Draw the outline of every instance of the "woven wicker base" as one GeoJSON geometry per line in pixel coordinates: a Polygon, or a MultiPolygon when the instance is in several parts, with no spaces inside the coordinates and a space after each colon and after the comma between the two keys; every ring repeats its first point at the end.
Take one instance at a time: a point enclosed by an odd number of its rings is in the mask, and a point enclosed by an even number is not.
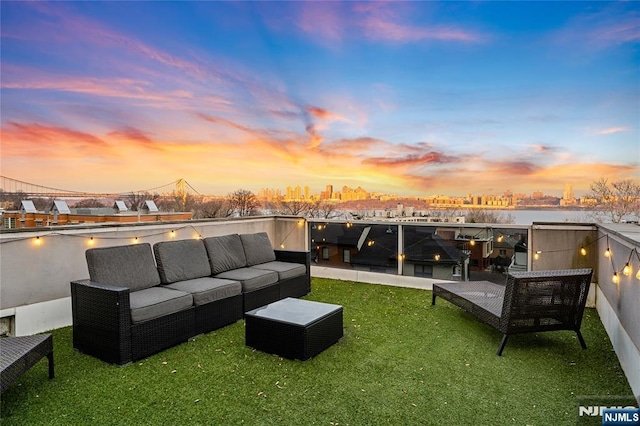
{"type": "Polygon", "coordinates": [[[338,341],[343,335],[343,310],[342,306],[291,298],[287,298],[258,309],[245,313],[246,325],[245,329],[246,345],[265,352],[275,354],[291,359],[307,360],[318,354],[338,341]]]}
{"type": "Polygon", "coordinates": [[[54,375],[53,343],[51,334],[43,334],[39,335],[16,337],[9,337],[0,339],[0,364],[1,368],[0,377],[0,393],[3,393],[13,383],[41,359],[46,356],[49,364],[49,378],[52,379],[54,375]]]}

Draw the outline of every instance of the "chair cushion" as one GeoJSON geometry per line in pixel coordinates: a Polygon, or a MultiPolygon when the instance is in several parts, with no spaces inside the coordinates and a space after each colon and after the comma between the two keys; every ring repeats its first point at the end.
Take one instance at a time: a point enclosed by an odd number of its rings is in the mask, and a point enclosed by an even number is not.
{"type": "Polygon", "coordinates": [[[251,266],[277,260],[272,245],[266,232],[259,232],[261,233],[245,234],[240,235],[246,258],[247,266],[251,266]]]}
{"type": "Polygon", "coordinates": [[[239,234],[232,234],[230,235],[204,238],[204,242],[209,258],[211,270],[214,275],[220,273],[238,268],[246,267],[247,265],[245,254],[239,234]]]}
{"type": "Polygon", "coordinates": [[[252,268],[275,271],[278,272],[279,280],[282,280],[304,275],[306,274],[306,266],[302,264],[289,262],[275,261],[264,263],[252,266],[252,268]]]}
{"type": "Polygon", "coordinates": [[[202,240],[198,239],[186,239],[183,240],[159,242],[153,245],[153,249],[158,267],[158,271],[163,284],[165,284],[211,276],[211,270],[206,249],[202,240]]]}
{"type": "Polygon", "coordinates": [[[149,288],[160,284],[160,277],[156,267],[150,244],[145,243],[130,245],[88,249],[85,254],[87,262],[90,280],[106,285],[126,287],[133,291],[149,288]]]}
{"type": "Polygon", "coordinates": [[[246,292],[269,286],[278,282],[278,273],[274,271],[263,270],[252,268],[239,268],[233,270],[224,272],[215,276],[217,278],[221,278],[233,280],[241,282],[243,292],[246,292]]]}
{"type": "Polygon", "coordinates": [[[184,292],[189,293],[193,296],[193,301],[196,306],[203,305],[215,301],[238,295],[242,292],[241,282],[229,280],[209,277],[205,277],[172,283],[164,287],[184,292]]]}
{"type": "Polygon", "coordinates": [[[193,306],[193,298],[191,294],[163,287],[153,287],[129,293],[130,299],[131,317],[132,323],[137,323],[161,317],[187,309],[193,306]]]}

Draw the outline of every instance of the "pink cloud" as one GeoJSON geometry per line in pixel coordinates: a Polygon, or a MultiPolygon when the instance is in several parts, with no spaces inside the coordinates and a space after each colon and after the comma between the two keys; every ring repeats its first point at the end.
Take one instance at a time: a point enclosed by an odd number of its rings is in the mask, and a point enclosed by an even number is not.
{"type": "Polygon", "coordinates": [[[614,2],[598,11],[593,13],[578,16],[569,22],[563,30],[554,35],[555,39],[561,43],[573,46],[577,44],[586,48],[594,50],[598,50],[606,48],[610,46],[636,42],[640,39],[640,15],[635,11],[631,11],[624,13],[619,13],[618,5],[614,2]]]}
{"type": "Polygon", "coordinates": [[[14,164],[19,165],[24,160],[29,161],[29,169],[37,168],[36,164],[42,160],[50,164],[54,161],[59,162],[76,162],[80,159],[103,160],[109,158],[114,158],[119,155],[105,140],[89,133],[78,131],[64,127],[45,125],[37,123],[28,123],[8,122],[0,130],[0,137],[2,141],[3,168],[8,169],[14,164]]]}
{"type": "Polygon", "coordinates": [[[132,127],[127,126],[117,130],[108,133],[108,136],[123,140],[132,143],[134,143],[140,146],[152,149],[161,149],[161,147],[144,132],[142,130],[132,127]]]}
{"type": "Polygon", "coordinates": [[[623,132],[627,132],[632,130],[628,127],[611,127],[613,128],[602,129],[596,132],[599,133],[597,134],[604,135],[613,134],[623,132]]]}
{"type": "Polygon", "coordinates": [[[388,158],[376,157],[370,158],[364,161],[365,164],[371,164],[377,166],[400,167],[414,166],[428,164],[432,163],[436,164],[440,164],[454,162],[458,162],[454,157],[450,157],[437,152],[429,152],[418,155],[409,155],[404,157],[388,158]]]}
{"type": "Polygon", "coordinates": [[[482,41],[482,37],[477,34],[452,26],[442,26],[418,27],[388,20],[383,17],[369,17],[363,20],[361,24],[367,37],[374,40],[383,40],[395,42],[413,42],[425,40],[451,41],[468,42],[477,42],[482,41]]]}
{"type": "Polygon", "coordinates": [[[411,23],[412,7],[409,3],[401,2],[386,2],[346,3],[347,9],[344,3],[326,2],[305,2],[302,8],[296,23],[298,28],[304,32],[315,37],[321,42],[328,42],[334,44],[341,41],[346,37],[363,36],[371,40],[401,43],[408,43],[429,40],[474,43],[485,41],[487,36],[478,32],[453,25],[433,25],[417,26],[411,23]]]}

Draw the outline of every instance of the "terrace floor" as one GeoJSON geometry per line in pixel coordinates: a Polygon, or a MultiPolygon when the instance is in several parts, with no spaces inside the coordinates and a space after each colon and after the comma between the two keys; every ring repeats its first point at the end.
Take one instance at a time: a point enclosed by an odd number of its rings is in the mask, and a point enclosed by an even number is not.
{"type": "Polygon", "coordinates": [[[573,331],[511,336],[502,357],[494,355],[502,336],[460,309],[440,299],[431,307],[431,291],[314,278],[308,299],[344,305],[344,338],[308,362],[292,361],[253,350],[245,346],[243,320],[127,366],[116,367],[72,350],[71,327],[53,330],[57,377],[48,381],[46,360],[40,362],[2,395],[0,417],[5,424],[206,424],[369,425],[376,424],[575,425],[578,419],[579,396],[633,395],[596,311],[587,308],[581,330],[589,348],[582,351],[573,331]]]}

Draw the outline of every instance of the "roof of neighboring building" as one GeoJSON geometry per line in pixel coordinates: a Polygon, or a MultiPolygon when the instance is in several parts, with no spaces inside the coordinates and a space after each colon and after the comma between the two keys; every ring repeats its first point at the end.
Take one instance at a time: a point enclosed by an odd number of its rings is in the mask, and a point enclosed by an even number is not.
{"type": "Polygon", "coordinates": [[[56,211],[60,213],[66,214],[70,214],[71,212],[65,200],[54,200],[50,210],[55,212],[56,211]]]}
{"type": "Polygon", "coordinates": [[[21,202],[21,206],[19,210],[22,212],[29,213],[34,213],[38,212],[32,200],[22,200],[21,202]]]}

